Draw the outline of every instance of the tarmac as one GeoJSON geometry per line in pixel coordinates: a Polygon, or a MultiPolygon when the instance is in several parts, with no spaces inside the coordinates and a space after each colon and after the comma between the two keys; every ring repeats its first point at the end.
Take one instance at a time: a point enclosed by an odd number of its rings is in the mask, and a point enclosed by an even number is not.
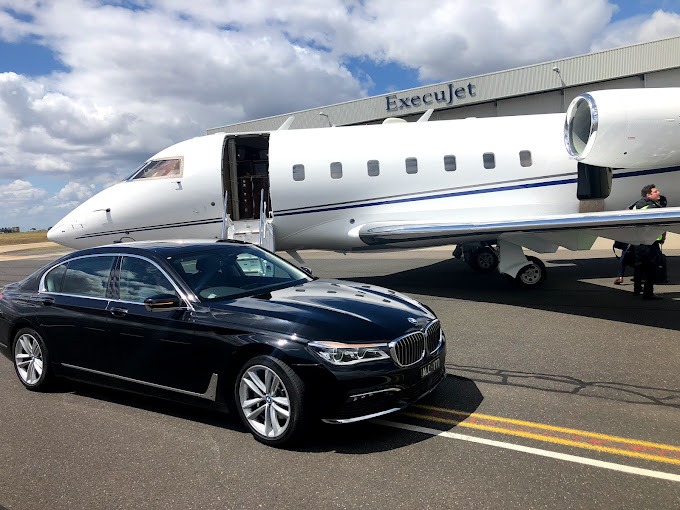
{"type": "MultiPolygon", "coordinates": [[[[3,435],[0,451],[0,508],[220,508],[308,508],[445,509],[471,502],[476,509],[568,508],[575,510],[599,508],[677,509],[680,484],[678,417],[680,406],[680,250],[667,248],[672,284],[659,286],[660,301],[644,301],[633,296],[633,284],[613,285],[617,264],[610,241],[600,240],[593,250],[542,255],[551,273],[544,286],[524,293],[495,274],[479,274],[451,257],[451,247],[350,255],[317,251],[303,253],[306,263],[320,278],[340,278],[397,290],[425,304],[436,313],[447,336],[446,378],[437,390],[406,412],[375,421],[340,426],[324,425],[308,430],[304,445],[292,449],[268,448],[255,441],[236,417],[80,384],[67,384],[48,394],[24,390],[9,359],[0,363],[0,419],[3,435]],[[332,490],[328,491],[328,473],[335,473],[332,490]]],[[[69,248],[40,243],[35,250],[26,244],[0,255],[14,260],[0,261],[0,282],[19,280],[69,248]]]]}

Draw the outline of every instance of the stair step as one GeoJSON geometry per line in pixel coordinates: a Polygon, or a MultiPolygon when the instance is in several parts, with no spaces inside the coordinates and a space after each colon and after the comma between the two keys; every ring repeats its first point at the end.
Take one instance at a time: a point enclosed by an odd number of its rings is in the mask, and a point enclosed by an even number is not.
{"type": "Polygon", "coordinates": [[[233,238],[239,240],[256,244],[259,242],[259,232],[253,232],[247,231],[249,232],[235,232],[233,238]]]}

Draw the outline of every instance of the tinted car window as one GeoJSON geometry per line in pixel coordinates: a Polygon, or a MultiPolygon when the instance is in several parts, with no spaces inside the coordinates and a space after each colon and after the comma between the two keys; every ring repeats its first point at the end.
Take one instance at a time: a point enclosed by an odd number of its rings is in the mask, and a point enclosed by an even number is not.
{"type": "Polygon", "coordinates": [[[107,295],[108,284],[111,270],[115,257],[113,256],[90,256],[69,261],[63,278],[62,293],[105,298],[107,295]]]}
{"type": "Polygon", "coordinates": [[[304,272],[275,255],[252,246],[231,246],[227,245],[218,250],[211,249],[182,256],[169,260],[175,269],[183,278],[195,294],[202,300],[226,299],[240,296],[258,294],[265,290],[289,286],[311,279],[304,272]]]}
{"type": "Polygon", "coordinates": [[[154,264],[147,260],[135,257],[124,257],[122,261],[119,283],[120,289],[120,299],[123,300],[137,302],[143,302],[146,298],[157,295],[166,294],[177,295],[174,287],[168,279],[154,264]]]}
{"type": "Polygon", "coordinates": [[[291,277],[290,273],[280,266],[276,266],[270,261],[264,258],[251,254],[239,254],[236,258],[235,262],[246,277],[254,278],[263,277],[289,278],[291,277]]]}
{"type": "Polygon", "coordinates": [[[67,264],[62,264],[49,271],[45,277],[45,287],[47,291],[52,292],[61,292],[63,283],[63,277],[66,271],[67,264]]]}

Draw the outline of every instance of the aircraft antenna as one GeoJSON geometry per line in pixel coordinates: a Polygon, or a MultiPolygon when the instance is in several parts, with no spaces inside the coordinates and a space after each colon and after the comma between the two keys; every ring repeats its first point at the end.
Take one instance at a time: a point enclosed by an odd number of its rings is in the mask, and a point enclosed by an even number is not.
{"type": "Polygon", "coordinates": [[[423,113],[423,115],[415,122],[427,122],[431,116],[434,111],[434,109],[428,109],[427,111],[423,113]]]}
{"type": "Polygon", "coordinates": [[[294,120],[295,118],[295,116],[291,116],[277,129],[280,130],[288,130],[288,129],[294,120]]]}

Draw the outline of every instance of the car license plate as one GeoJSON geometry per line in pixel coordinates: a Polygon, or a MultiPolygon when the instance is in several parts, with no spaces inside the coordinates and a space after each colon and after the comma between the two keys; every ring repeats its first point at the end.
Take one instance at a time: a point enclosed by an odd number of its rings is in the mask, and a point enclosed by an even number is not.
{"type": "Polygon", "coordinates": [[[424,378],[430,375],[436,371],[440,368],[440,359],[438,358],[431,362],[427,365],[421,368],[421,378],[424,378]]]}

